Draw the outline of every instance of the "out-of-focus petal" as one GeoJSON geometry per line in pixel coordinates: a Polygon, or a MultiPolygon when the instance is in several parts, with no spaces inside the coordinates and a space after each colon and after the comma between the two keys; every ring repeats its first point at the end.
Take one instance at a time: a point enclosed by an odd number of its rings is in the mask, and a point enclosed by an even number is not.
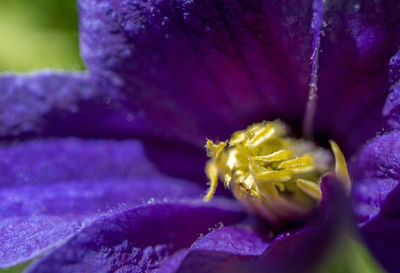
{"type": "Polygon", "coordinates": [[[176,251],[189,247],[195,240],[209,229],[219,225],[219,223],[230,224],[240,221],[244,215],[239,205],[231,200],[217,198],[211,203],[205,203],[200,199],[179,203],[169,202],[144,206],[129,210],[107,217],[101,218],[82,230],[57,249],[34,264],[28,272],[116,272],[148,272],[159,267],[161,263],[176,251]]]}
{"type": "MultiPolygon", "coordinates": [[[[192,181],[200,182],[203,186],[207,180],[204,169],[207,160],[206,151],[203,147],[201,148],[194,147],[193,145],[175,141],[159,140],[153,139],[147,142],[145,138],[143,142],[145,146],[147,156],[157,167],[161,171],[166,174],[171,176],[183,178],[192,181]]],[[[223,192],[230,192],[223,189],[223,192]]]]}
{"type": "Polygon", "coordinates": [[[70,136],[103,138],[101,137],[124,138],[137,136],[154,130],[149,122],[143,123],[139,114],[130,112],[125,97],[112,90],[101,89],[94,85],[87,73],[41,71],[36,73],[28,74],[0,74],[0,140],[12,140],[30,137],[47,137],[70,136]]]}
{"type": "Polygon", "coordinates": [[[398,254],[400,250],[400,232],[399,234],[400,226],[400,202],[399,204],[400,196],[400,187],[398,186],[388,194],[385,201],[380,209],[380,213],[374,218],[363,226],[362,229],[363,234],[373,254],[388,272],[398,272],[399,266],[399,261],[398,254]]]}
{"type": "Polygon", "coordinates": [[[114,213],[127,207],[129,208],[149,202],[168,201],[203,197],[203,189],[191,183],[166,177],[160,174],[148,160],[141,143],[134,141],[87,141],[72,139],[51,140],[27,142],[0,148],[0,169],[2,173],[0,183],[0,246],[0,267],[5,267],[26,261],[61,243],[105,212],[114,213]]]}
{"type": "Polygon", "coordinates": [[[318,92],[319,98],[316,120],[316,131],[319,137],[328,137],[338,142],[348,155],[357,150],[360,144],[374,136],[375,132],[383,127],[384,121],[382,114],[382,108],[390,87],[389,74],[389,65],[390,59],[397,51],[400,44],[400,4],[397,0],[383,1],[370,1],[341,0],[337,1],[326,1],[321,41],[319,61],[320,66],[318,84],[319,88],[318,92]]]}
{"type": "Polygon", "coordinates": [[[137,0],[119,1],[79,0],[82,55],[90,71],[103,88],[121,90],[132,99],[135,109],[160,126],[163,133],[203,146],[205,137],[224,139],[235,130],[244,128],[253,122],[278,117],[299,126],[307,97],[308,84],[311,67],[309,60],[312,53],[313,32],[311,25],[313,14],[312,1],[244,1],[229,0],[207,1],[180,1],[168,0],[143,2],[137,0]]]}
{"type": "Polygon", "coordinates": [[[379,137],[366,145],[358,156],[352,168],[354,173],[355,181],[353,193],[354,205],[354,209],[359,221],[359,225],[364,236],[372,252],[389,272],[397,272],[400,265],[398,255],[400,248],[400,236],[398,231],[400,227],[400,184],[400,132],[394,132],[379,137]]]}

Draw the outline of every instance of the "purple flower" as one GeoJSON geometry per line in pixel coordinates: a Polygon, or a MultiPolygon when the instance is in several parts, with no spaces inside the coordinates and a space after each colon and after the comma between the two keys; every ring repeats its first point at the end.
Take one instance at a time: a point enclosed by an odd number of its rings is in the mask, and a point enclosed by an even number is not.
{"type": "Polygon", "coordinates": [[[347,219],[346,202],[335,178],[327,175],[322,182],[323,197],[317,214],[299,226],[292,226],[278,234],[249,215],[237,202],[224,192],[219,192],[209,204],[201,201],[204,194],[205,138],[225,140],[235,131],[262,120],[283,119],[295,132],[300,131],[306,109],[317,110],[306,127],[318,143],[324,145],[330,138],[338,142],[348,158],[352,157],[350,172],[353,184],[353,206],[360,230],[372,251],[388,271],[396,272],[399,265],[397,255],[400,250],[399,153],[400,105],[399,101],[400,53],[396,54],[399,44],[400,6],[396,0],[382,1],[275,1],[260,0],[248,1],[224,0],[213,1],[132,0],[80,0],[81,53],[86,62],[89,73],[73,73],[44,71],[29,75],[5,74],[0,77],[0,136],[3,141],[0,151],[0,267],[7,267],[38,258],[29,268],[30,272],[265,272],[309,272],[316,267],[332,242],[340,235],[340,228],[347,219]],[[308,100],[309,87],[318,94],[318,100],[308,100]],[[385,133],[362,146],[383,128],[385,133]]]}

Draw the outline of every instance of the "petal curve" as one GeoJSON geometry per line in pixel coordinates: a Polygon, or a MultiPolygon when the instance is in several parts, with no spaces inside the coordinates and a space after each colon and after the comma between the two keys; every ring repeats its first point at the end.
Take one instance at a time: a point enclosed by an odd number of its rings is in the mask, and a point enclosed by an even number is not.
{"type": "Polygon", "coordinates": [[[353,193],[354,205],[354,211],[358,217],[359,223],[362,233],[372,252],[385,269],[390,272],[394,272],[398,271],[399,265],[398,255],[400,248],[400,237],[398,231],[400,227],[400,202],[399,204],[400,196],[400,132],[395,131],[377,138],[365,146],[358,156],[352,168],[354,173],[355,181],[353,193]]]}
{"type": "Polygon", "coordinates": [[[289,121],[295,127],[299,127],[306,99],[310,69],[309,58],[312,53],[311,43],[313,38],[311,23],[313,10],[311,1],[270,1],[260,0],[243,2],[235,0],[199,1],[162,0],[145,2],[136,0],[120,1],[91,1],[79,1],[82,54],[89,70],[103,87],[120,89],[132,99],[136,111],[145,111],[147,117],[158,125],[164,134],[168,134],[199,146],[204,146],[204,137],[224,139],[236,130],[241,129],[256,121],[279,118],[289,121]]]}
{"type": "Polygon", "coordinates": [[[305,226],[291,230],[284,231],[271,240],[268,229],[261,231],[241,231],[235,230],[235,233],[242,233],[247,242],[240,239],[233,239],[231,227],[214,231],[198,241],[188,250],[172,258],[164,266],[165,271],[160,270],[160,272],[167,272],[172,269],[177,272],[242,272],[264,272],[267,267],[269,272],[276,273],[299,272],[313,272],[331,248],[329,248],[346,230],[350,216],[343,212],[348,210],[348,202],[345,197],[344,191],[339,181],[332,177],[325,177],[323,181],[323,200],[320,207],[319,216],[305,226]]]}
{"type": "Polygon", "coordinates": [[[209,228],[222,221],[227,224],[235,223],[243,217],[242,211],[231,200],[217,200],[211,204],[207,204],[198,199],[182,203],[164,203],[144,206],[132,210],[128,210],[113,216],[100,219],[74,236],[62,246],[34,264],[28,272],[85,272],[85,270],[107,272],[111,271],[134,272],[148,272],[158,267],[161,262],[174,252],[188,246],[209,228]]]}
{"type": "Polygon", "coordinates": [[[0,233],[0,267],[7,267],[28,260],[61,243],[97,218],[106,212],[115,213],[123,209],[130,208],[149,202],[195,198],[202,198],[203,189],[190,182],[169,178],[159,173],[147,158],[142,144],[136,141],[94,141],[71,139],[60,139],[62,140],[26,142],[0,148],[0,169],[2,173],[0,184],[0,233]]]}
{"type": "Polygon", "coordinates": [[[105,138],[123,138],[139,136],[155,130],[147,120],[144,124],[139,115],[133,115],[128,106],[124,96],[112,90],[101,89],[92,82],[88,73],[74,73],[63,71],[42,71],[28,74],[1,74],[0,79],[0,140],[13,140],[31,137],[52,137],[69,136],[105,138]]]}
{"type": "Polygon", "coordinates": [[[358,150],[360,145],[375,135],[384,125],[384,120],[382,116],[382,108],[390,87],[389,74],[389,65],[390,59],[396,52],[400,44],[400,35],[397,30],[400,26],[400,4],[397,0],[385,1],[372,1],[341,0],[337,1],[327,1],[324,16],[319,61],[320,66],[318,86],[319,105],[316,117],[316,130],[318,138],[328,138],[335,139],[345,151],[349,155],[358,150]]]}

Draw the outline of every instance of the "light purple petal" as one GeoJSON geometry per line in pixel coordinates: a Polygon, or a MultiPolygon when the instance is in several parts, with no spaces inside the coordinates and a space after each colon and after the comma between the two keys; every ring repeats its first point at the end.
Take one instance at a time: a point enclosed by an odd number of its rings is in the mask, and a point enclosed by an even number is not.
{"type": "Polygon", "coordinates": [[[309,61],[312,51],[313,32],[311,26],[313,12],[312,1],[238,1],[234,0],[212,1],[180,1],[166,0],[145,2],[136,0],[120,1],[108,1],[91,0],[79,1],[81,38],[81,51],[89,70],[102,88],[121,90],[131,98],[136,112],[142,112],[161,129],[163,135],[170,135],[200,146],[204,146],[204,137],[226,139],[234,130],[241,129],[256,121],[278,118],[285,119],[295,127],[300,125],[306,99],[311,68],[309,61]]]}
{"type": "Polygon", "coordinates": [[[0,203],[0,266],[5,267],[26,261],[42,253],[47,249],[61,243],[105,212],[117,212],[125,208],[154,202],[195,198],[201,198],[204,190],[192,183],[169,178],[160,174],[148,160],[140,143],[136,141],[123,141],[125,142],[67,139],[27,142],[0,148],[0,168],[1,172],[0,203]]]}
{"type": "Polygon", "coordinates": [[[54,137],[63,136],[124,138],[143,135],[144,132],[153,131],[149,122],[143,123],[139,115],[135,115],[131,112],[124,97],[114,91],[99,88],[92,83],[87,73],[81,73],[42,71],[37,73],[27,74],[0,74],[0,140],[12,140],[30,137],[54,137]]]}
{"type": "Polygon", "coordinates": [[[389,272],[397,272],[400,265],[398,257],[400,250],[400,233],[398,232],[400,227],[400,184],[400,132],[394,132],[379,137],[366,145],[358,156],[352,168],[355,179],[353,194],[355,212],[358,218],[362,233],[372,252],[389,272]]]}
{"type": "Polygon", "coordinates": [[[218,199],[211,203],[206,203],[200,200],[182,203],[176,203],[170,202],[144,206],[122,212],[122,213],[100,219],[78,233],[59,248],[38,261],[28,272],[148,272],[156,268],[173,253],[188,247],[200,236],[220,223],[229,224],[235,223],[243,218],[243,214],[239,205],[231,200],[218,199]]]}
{"type": "Polygon", "coordinates": [[[376,131],[382,128],[384,124],[384,120],[382,116],[382,108],[391,84],[389,80],[389,65],[390,59],[397,51],[400,44],[400,5],[397,0],[385,1],[370,1],[341,0],[326,2],[321,40],[319,62],[320,66],[318,84],[319,105],[316,118],[316,129],[318,137],[328,137],[338,142],[345,151],[349,154],[360,149],[359,145],[375,135],[376,131]]]}

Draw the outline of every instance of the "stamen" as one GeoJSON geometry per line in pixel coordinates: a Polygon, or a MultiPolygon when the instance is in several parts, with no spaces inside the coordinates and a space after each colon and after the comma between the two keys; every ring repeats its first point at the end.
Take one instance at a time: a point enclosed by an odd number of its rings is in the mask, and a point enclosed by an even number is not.
{"type": "Polygon", "coordinates": [[[216,165],[212,162],[208,161],[206,165],[206,174],[207,176],[210,180],[210,186],[207,194],[204,198],[205,201],[209,201],[215,193],[218,183],[218,169],[216,165]]]}
{"type": "Polygon", "coordinates": [[[297,186],[304,192],[316,199],[319,200],[320,200],[322,195],[321,190],[318,184],[317,184],[312,181],[304,179],[297,179],[296,182],[297,186]]]}
{"type": "Polygon", "coordinates": [[[264,162],[274,162],[288,159],[292,157],[292,155],[291,151],[287,150],[279,150],[279,151],[272,153],[268,155],[258,156],[253,157],[252,159],[254,160],[258,160],[264,162]]]}
{"type": "Polygon", "coordinates": [[[350,178],[348,172],[347,165],[343,154],[339,147],[335,142],[331,140],[330,142],[331,148],[335,158],[335,172],[338,178],[341,179],[344,184],[345,188],[349,193],[351,189],[351,183],[350,178]]]}
{"type": "MultiPolygon", "coordinates": [[[[207,153],[210,158],[206,166],[206,173],[209,179],[209,189],[204,200],[209,201],[214,194],[218,183],[218,178],[224,181],[225,187],[229,187],[236,198],[240,201],[251,211],[261,215],[274,225],[280,225],[284,222],[295,221],[305,216],[313,210],[321,199],[320,181],[323,175],[334,168],[332,154],[328,151],[316,146],[312,142],[302,139],[295,139],[288,136],[288,129],[285,124],[277,120],[272,122],[264,122],[251,125],[245,130],[235,132],[229,141],[214,143],[209,139],[206,145],[207,153]]],[[[336,143],[330,142],[336,162],[336,174],[349,188],[350,182],[344,157],[336,143]]]]}

